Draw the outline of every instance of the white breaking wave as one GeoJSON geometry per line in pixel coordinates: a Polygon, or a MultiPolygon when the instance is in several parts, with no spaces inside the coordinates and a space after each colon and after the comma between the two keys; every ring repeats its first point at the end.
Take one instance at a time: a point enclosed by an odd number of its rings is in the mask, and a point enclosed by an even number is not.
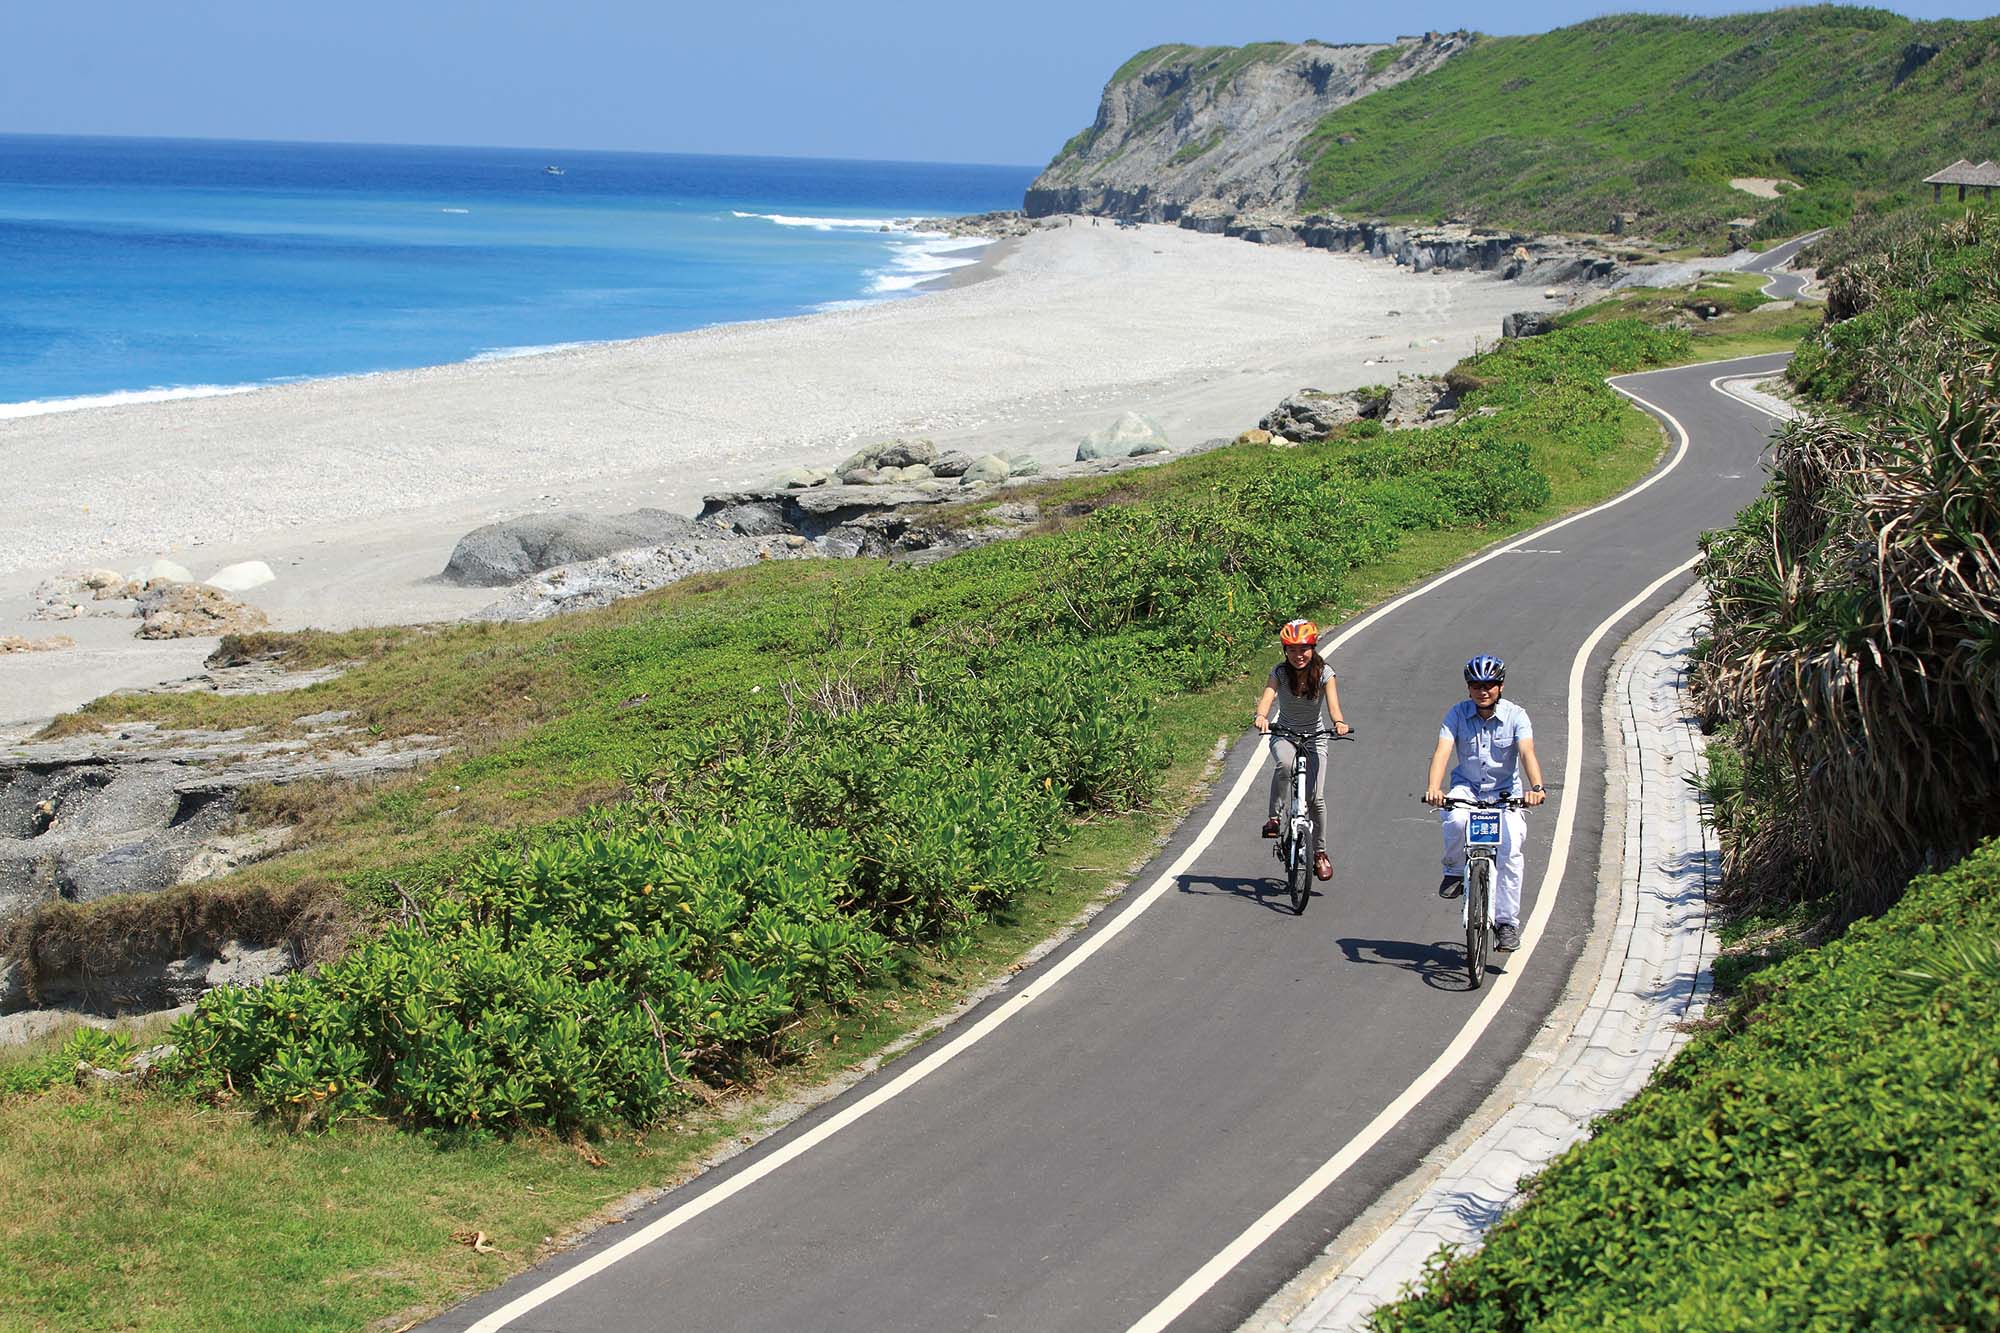
{"type": "Polygon", "coordinates": [[[484,349],[467,359],[473,362],[483,362],[513,359],[600,345],[598,341],[580,340],[553,344],[512,346],[484,349]]]}
{"type": "Polygon", "coordinates": [[[0,419],[12,419],[82,410],[159,402],[180,399],[226,396],[254,392],[259,385],[195,385],[169,388],[119,391],[104,394],[56,399],[33,400],[0,405],[0,419]]]}
{"type": "Polygon", "coordinates": [[[900,230],[898,220],[887,218],[829,218],[757,213],[732,210],[734,217],[761,219],[780,226],[809,228],[821,231],[846,230],[866,230],[871,231],[900,230]]]}
{"type": "Polygon", "coordinates": [[[469,214],[470,210],[466,208],[445,207],[440,209],[440,212],[448,214],[469,214]]]}
{"type": "Polygon", "coordinates": [[[987,238],[946,238],[933,233],[912,233],[913,239],[892,245],[890,265],[886,268],[869,271],[871,293],[885,295],[909,291],[950,271],[977,263],[977,257],[964,254],[992,243],[987,238]]]}
{"type": "MultiPolygon", "coordinates": [[[[878,299],[908,293],[948,272],[977,263],[977,258],[962,253],[992,244],[991,238],[952,237],[940,232],[918,230],[913,218],[832,218],[731,211],[734,217],[767,221],[779,226],[809,228],[823,232],[861,230],[896,233],[898,239],[891,243],[888,266],[867,270],[869,297],[878,299]]],[[[838,301],[820,304],[819,311],[846,309],[865,302],[838,301]]]]}

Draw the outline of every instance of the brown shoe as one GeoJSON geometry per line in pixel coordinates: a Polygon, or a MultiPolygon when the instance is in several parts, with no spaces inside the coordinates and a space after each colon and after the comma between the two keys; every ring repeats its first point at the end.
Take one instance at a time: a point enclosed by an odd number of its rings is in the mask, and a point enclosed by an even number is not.
{"type": "Polygon", "coordinates": [[[1279,819],[1275,816],[1271,816],[1264,824],[1262,830],[1262,837],[1268,839],[1276,839],[1279,834],[1279,819]]]}
{"type": "Polygon", "coordinates": [[[1314,866],[1315,877],[1321,881],[1330,881],[1332,874],[1332,869],[1329,856],[1323,850],[1316,854],[1314,866]]]}

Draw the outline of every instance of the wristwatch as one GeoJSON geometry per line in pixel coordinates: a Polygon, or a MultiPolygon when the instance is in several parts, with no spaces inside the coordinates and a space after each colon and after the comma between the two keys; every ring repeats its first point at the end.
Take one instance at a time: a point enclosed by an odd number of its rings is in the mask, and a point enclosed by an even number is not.
{"type": "Polygon", "coordinates": [[[1532,792],[1537,793],[1545,793],[1545,789],[1543,785],[1539,784],[1534,784],[1528,789],[1532,792]]]}

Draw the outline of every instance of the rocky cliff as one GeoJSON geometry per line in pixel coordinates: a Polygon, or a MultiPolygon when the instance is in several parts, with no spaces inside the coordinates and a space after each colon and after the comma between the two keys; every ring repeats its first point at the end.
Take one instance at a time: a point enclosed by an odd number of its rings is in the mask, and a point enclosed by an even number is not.
{"type": "Polygon", "coordinates": [[[1293,210],[1303,193],[1306,167],[1299,148],[1326,114],[1359,98],[1432,70],[1473,43],[1472,35],[1458,32],[1400,39],[1396,44],[1329,45],[1268,43],[1236,48],[1156,47],[1129,60],[1106,85],[1094,124],[1071,140],[1028,190],[1024,207],[1031,217],[1072,211],[1168,222],[1194,211],[1293,210]]]}

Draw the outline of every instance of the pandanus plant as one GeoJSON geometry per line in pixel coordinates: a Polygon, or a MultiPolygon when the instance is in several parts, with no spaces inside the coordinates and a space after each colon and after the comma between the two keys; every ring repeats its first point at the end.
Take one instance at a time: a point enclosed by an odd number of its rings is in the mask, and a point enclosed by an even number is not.
{"type": "Polygon", "coordinates": [[[1698,687],[1711,709],[1738,722],[1747,765],[1764,768],[1778,809],[1763,811],[1725,851],[1724,894],[1741,902],[1833,893],[1843,917],[1881,910],[1913,872],[1954,861],[2000,824],[2000,464],[2000,283],[1934,346],[1943,367],[1882,387],[1887,410],[1865,423],[1814,415],[1795,423],[1778,442],[1766,503],[1708,542],[1705,577],[1712,608],[1713,635],[1698,672],[1698,687]]]}

